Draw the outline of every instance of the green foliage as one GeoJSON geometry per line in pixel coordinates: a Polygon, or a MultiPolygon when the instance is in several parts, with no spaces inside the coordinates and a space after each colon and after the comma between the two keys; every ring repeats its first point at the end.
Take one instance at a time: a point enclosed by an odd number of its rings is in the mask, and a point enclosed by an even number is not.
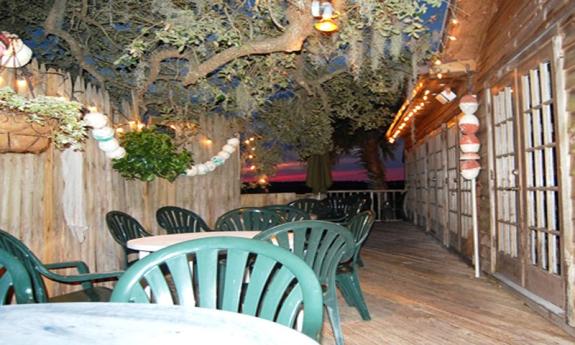
{"type": "Polygon", "coordinates": [[[46,125],[48,120],[55,120],[57,125],[52,134],[52,138],[53,142],[58,149],[71,148],[77,150],[82,149],[82,145],[85,141],[87,137],[87,130],[84,123],[81,119],[81,113],[82,105],[73,101],[66,101],[58,98],[41,96],[30,99],[26,98],[15,93],[12,89],[6,87],[0,89],[0,106],[20,111],[27,114],[29,122],[46,125]]]}
{"type": "Polygon", "coordinates": [[[128,179],[138,179],[144,181],[150,181],[154,180],[156,176],[172,182],[180,175],[184,173],[193,163],[191,153],[185,150],[178,151],[172,142],[172,140],[168,135],[159,133],[152,128],[149,129],[145,128],[139,132],[130,132],[126,134],[122,141],[122,145],[125,149],[127,154],[124,158],[113,160],[113,167],[124,177],[128,179]]]}
{"type": "MultiPolygon", "coordinates": [[[[313,153],[322,153],[333,149],[334,125],[337,121],[347,121],[349,131],[382,130],[388,123],[401,97],[415,78],[418,65],[427,59],[428,49],[425,24],[422,15],[431,7],[440,7],[442,0],[343,0],[337,2],[339,32],[327,36],[301,27],[296,32],[309,32],[301,51],[289,53],[265,53],[237,54],[231,49],[250,48],[254,42],[268,41],[271,49],[291,26],[287,12],[297,10],[297,15],[309,16],[310,0],[268,0],[264,1],[224,0],[133,0],[98,1],[68,0],[62,27],[84,49],[83,56],[74,56],[65,40],[61,37],[51,51],[38,53],[44,60],[68,69],[74,65],[80,71],[78,60],[91,56],[89,64],[106,71],[106,86],[116,99],[138,94],[141,111],[169,109],[183,109],[178,115],[195,117],[199,114],[218,112],[244,118],[248,124],[248,130],[257,133],[267,148],[258,153],[256,166],[267,167],[279,157],[273,150],[289,146],[295,149],[302,160],[313,153]],[[234,57],[218,65],[210,65],[211,70],[192,85],[184,86],[181,82],[187,72],[192,71],[222,53],[234,57]],[[166,59],[160,65],[154,59],[160,53],[174,50],[179,52],[181,57],[166,59]],[[278,91],[288,91],[296,95],[292,100],[273,101],[278,91]],[[346,61],[341,70],[333,71],[333,61],[346,61]],[[149,89],[149,77],[156,72],[157,76],[149,89]],[[192,110],[186,111],[193,98],[192,110]]],[[[20,35],[29,27],[42,25],[54,1],[28,3],[24,2],[11,2],[0,16],[0,22],[20,35]]]]}

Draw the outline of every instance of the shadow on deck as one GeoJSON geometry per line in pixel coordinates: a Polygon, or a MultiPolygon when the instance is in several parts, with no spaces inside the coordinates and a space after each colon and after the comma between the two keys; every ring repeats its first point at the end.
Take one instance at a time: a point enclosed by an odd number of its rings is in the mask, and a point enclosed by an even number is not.
{"type": "MultiPolygon", "coordinates": [[[[575,340],[560,329],[531,310],[518,298],[489,278],[473,279],[473,269],[426,234],[408,223],[377,223],[361,253],[366,266],[360,270],[360,278],[365,297],[372,317],[372,321],[362,321],[355,309],[347,306],[340,298],[342,327],[347,345],[390,344],[394,345],[437,344],[480,344],[484,345],[499,344],[575,344],[575,340]]],[[[330,326],[325,322],[322,344],[334,344],[330,326]]]]}

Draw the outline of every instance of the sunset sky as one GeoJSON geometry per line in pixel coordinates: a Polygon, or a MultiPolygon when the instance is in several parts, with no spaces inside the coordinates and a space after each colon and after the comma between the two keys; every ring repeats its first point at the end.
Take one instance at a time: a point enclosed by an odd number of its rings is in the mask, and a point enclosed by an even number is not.
{"type": "MultiPolygon", "coordinates": [[[[368,181],[367,172],[361,165],[358,158],[351,156],[344,156],[339,161],[332,169],[332,177],[334,181],[368,181]]],[[[305,165],[295,160],[291,160],[278,165],[278,175],[270,178],[270,182],[298,182],[305,181],[306,177],[305,165]]],[[[395,151],[395,159],[385,161],[386,173],[386,179],[389,181],[400,181],[404,180],[404,167],[402,161],[403,141],[398,141],[395,151]]],[[[250,181],[256,178],[244,169],[242,179],[244,181],[250,181]]]]}

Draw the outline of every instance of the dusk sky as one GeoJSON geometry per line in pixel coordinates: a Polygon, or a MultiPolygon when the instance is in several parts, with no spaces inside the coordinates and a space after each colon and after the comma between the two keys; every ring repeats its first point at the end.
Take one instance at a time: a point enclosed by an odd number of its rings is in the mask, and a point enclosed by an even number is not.
{"type": "MultiPolygon", "coordinates": [[[[341,158],[337,164],[332,168],[332,177],[334,181],[368,181],[367,172],[361,165],[358,158],[348,155],[341,158]]],[[[306,180],[306,173],[305,164],[294,160],[290,160],[279,165],[277,175],[270,178],[270,182],[301,182],[306,180]]],[[[386,181],[400,181],[404,180],[404,169],[402,153],[403,151],[403,141],[397,141],[395,152],[395,160],[385,160],[386,176],[386,181]]],[[[256,178],[252,175],[244,168],[242,179],[244,181],[250,181],[256,178]]]]}

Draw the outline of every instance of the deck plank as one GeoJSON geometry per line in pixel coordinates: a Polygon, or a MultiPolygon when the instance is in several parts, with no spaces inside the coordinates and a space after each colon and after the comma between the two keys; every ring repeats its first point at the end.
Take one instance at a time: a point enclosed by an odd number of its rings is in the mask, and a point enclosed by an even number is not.
{"type": "MultiPolygon", "coordinates": [[[[349,307],[340,299],[342,326],[346,345],[397,345],[466,344],[489,345],[512,344],[575,344],[575,339],[533,311],[519,298],[489,278],[474,279],[473,269],[456,256],[440,246],[435,240],[413,226],[405,223],[385,223],[376,225],[362,253],[366,266],[360,270],[360,278],[366,300],[372,317],[372,321],[362,321],[355,309],[349,307]]],[[[334,344],[330,326],[325,322],[322,343],[328,345],[334,344]]]]}

